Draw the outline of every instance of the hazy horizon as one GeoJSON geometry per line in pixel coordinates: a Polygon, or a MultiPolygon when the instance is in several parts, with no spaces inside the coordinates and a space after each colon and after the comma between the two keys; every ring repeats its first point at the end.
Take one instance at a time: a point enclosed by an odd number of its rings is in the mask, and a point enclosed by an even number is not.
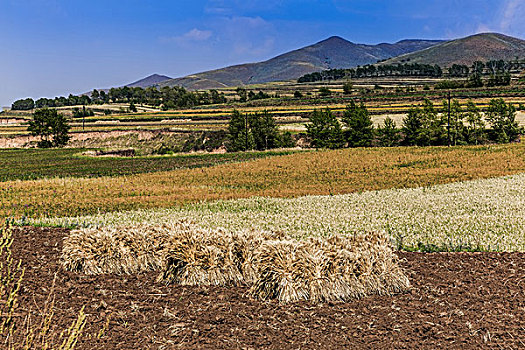
{"type": "Polygon", "coordinates": [[[262,61],[286,52],[316,43],[331,36],[339,36],[356,43],[373,44],[410,39],[451,39],[483,32],[496,32],[520,38],[525,31],[525,24],[521,19],[525,14],[525,4],[517,0],[484,0],[404,1],[400,0],[304,1],[247,1],[207,0],[145,3],[138,0],[104,2],[97,0],[86,3],[75,3],[64,0],[33,0],[22,2],[11,0],[0,1],[0,41],[3,45],[0,61],[0,106],[9,106],[14,100],[29,97],[35,98],[84,93],[94,88],[106,88],[125,85],[155,73],[175,77],[237,64],[262,61]]]}

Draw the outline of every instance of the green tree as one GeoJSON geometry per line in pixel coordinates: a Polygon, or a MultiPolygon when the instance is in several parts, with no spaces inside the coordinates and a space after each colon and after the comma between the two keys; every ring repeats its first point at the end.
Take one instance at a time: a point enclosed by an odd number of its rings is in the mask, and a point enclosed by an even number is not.
{"type": "Polygon", "coordinates": [[[321,87],[319,90],[319,96],[324,97],[330,96],[332,92],[331,91],[331,90],[326,87],[321,87]]]}
{"type": "Polygon", "coordinates": [[[438,114],[433,104],[429,99],[425,99],[421,111],[421,126],[420,131],[418,137],[417,145],[421,146],[440,145],[446,144],[447,140],[447,136],[446,131],[444,127],[446,123],[444,121],[443,117],[438,116],[438,114]]]}
{"type": "Polygon", "coordinates": [[[241,114],[239,111],[235,110],[232,113],[229,123],[228,130],[229,138],[230,142],[228,146],[228,151],[245,151],[250,150],[255,148],[255,143],[253,135],[251,131],[250,122],[250,118],[248,114],[241,114]]]}
{"type": "Polygon", "coordinates": [[[423,124],[422,121],[423,120],[421,107],[412,106],[409,110],[407,116],[403,120],[403,124],[402,131],[404,135],[403,144],[410,146],[419,145],[420,141],[420,135],[423,124]]]}
{"type": "Polygon", "coordinates": [[[467,104],[466,113],[466,119],[465,136],[467,143],[477,145],[484,142],[485,138],[485,126],[480,109],[474,104],[472,100],[469,100],[467,104]]]}
{"type": "Polygon", "coordinates": [[[382,126],[378,128],[379,141],[381,146],[386,147],[391,147],[398,146],[401,138],[400,133],[396,126],[395,122],[388,116],[384,121],[382,126]]]}
{"type": "Polygon", "coordinates": [[[285,148],[289,148],[296,147],[296,143],[292,136],[291,132],[290,131],[287,131],[279,133],[279,147],[285,148]]]}
{"type": "Polygon", "coordinates": [[[56,109],[43,108],[35,111],[32,119],[29,123],[28,131],[34,136],[38,136],[42,139],[38,143],[38,147],[44,148],[55,147],[61,147],[67,144],[70,138],[68,134],[70,127],[65,117],[61,114],[57,113],[56,109]]]}
{"type": "Polygon", "coordinates": [[[491,140],[498,143],[506,143],[515,141],[521,132],[522,131],[515,120],[516,108],[510,103],[506,104],[504,100],[500,98],[501,99],[491,99],[487,112],[487,120],[491,127],[490,136],[491,140]]]}
{"type": "Polygon", "coordinates": [[[353,89],[353,84],[349,81],[348,81],[343,84],[343,90],[344,94],[348,95],[352,93],[353,89]]]}
{"type": "Polygon", "coordinates": [[[346,130],[344,131],[345,137],[350,147],[367,147],[371,145],[374,137],[374,127],[368,111],[363,102],[359,106],[352,100],[344,112],[342,119],[343,124],[346,126],[346,130]]]}
{"type": "Polygon", "coordinates": [[[237,96],[238,94],[240,98],[240,102],[246,102],[248,98],[247,91],[246,89],[239,87],[236,90],[237,96]]]}
{"type": "Polygon", "coordinates": [[[306,126],[307,130],[307,134],[311,140],[313,146],[317,148],[327,148],[334,149],[344,147],[344,136],[341,125],[333,113],[327,108],[324,110],[314,110],[309,117],[309,122],[306,126]]]}
{"type": "Polygon", "coordinates": [[[100,96],[100,94],[98,90],[96,89],[94,89],[91,94],[91,98],[93,102],[95,102],[99,100],[100,96]]]}
{"type": "MultiPolygon", "coordinates": [[[[443,111],[442,116],[443,124],[446,124],[448,129],[448,114],[450,107],[450,136],[451,144],[456,145],[465,143],[464,137],[464,129],[465,127],[464,122],[465,114],[458,100],[455,99],[451,101],[450,106],[448,100],[443,100],[443,111]]],[[[448,130],[447,131],[447,144],[448,142],[448,130]]]]}
{"type": "Polygon", "coordinates": [[[294,98],[302,98],[303,96],[303,94],[301,92],[296,90],[294,93],[294,98]]]}
{"type": "Polygon", "coordinates": [[[137,112],[137,109],[133,101],[132,100],[129,106],[130,113],[131,112],[137,112]]]}
{"type": "Polygon", "coordinates": [[[274,118],[266,111],[261,114],[255,113],[248,118],[251,132],[254,140],[256,149],[261,150],[271,149],[278,147],[279,140],[278,129],[277,125],[274,118]]]}
{"type": "Polygon", "coordinates": [[[26,98],[28,99],[23,99],[15,101],[12,105],[12,110],[30,110],[34,108],[35,107],[35,103],[33,99],[31,98],[26,98]]]}

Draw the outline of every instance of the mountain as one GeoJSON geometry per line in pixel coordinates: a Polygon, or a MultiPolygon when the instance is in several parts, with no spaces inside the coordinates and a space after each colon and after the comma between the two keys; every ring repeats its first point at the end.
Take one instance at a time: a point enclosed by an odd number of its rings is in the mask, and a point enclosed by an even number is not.
{"type": "Polygon", "coordinates": [[[391,64],[407,62],[414,63],[433,64],[437,64],[443,67],[449,67],[455,64],[462,64],[471,65],[474,61],[505,60],[513,60],[517,57],[521,58],[525,58],[525,41],[523,40],[496,33],[483,33],[459,39],[443,42],[434,46],[415,52],[402,55],[385,61],[385,64],[391,64]]]}
{"type": "Polygon", "coordinates": [[[206,89],[253,84],[296,79],[305,74],[332,68],[349,68],[373,63],[396,56],[428,48],[442,42],[435,40],[405,40],[392,44],[385,43],[374,45],[355,44],[340,37],[334,36],[315,44],[283,54],[263,62],[237,65],[164,81],[159,86],[183,86],[189,89],[206,89]]]}
{"type": "Polygon", "coordinates": [[[125,86],[130,87],[138,87],[145,88],[151,86],[156,85],[162,82],[172,79],[172,78],[167,76],[156,74],[154,74],[147,77],[132,83],[131,83],[125,86]]]}

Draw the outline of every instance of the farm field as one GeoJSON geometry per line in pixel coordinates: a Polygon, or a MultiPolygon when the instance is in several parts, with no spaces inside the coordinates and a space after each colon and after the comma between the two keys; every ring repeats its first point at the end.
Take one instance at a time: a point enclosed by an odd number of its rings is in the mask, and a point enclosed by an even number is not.
{"type": "Polygon", "coordinates": [[[515,174],[525,170],[525,147],[520,144],[459,147],[437,147],[421,148],[413,147],[345,149],[341,150],[308,152],[277,156],[248,162],[225,164],[208,168],[184,169],[119,177],[85,178],[60,178],[20,181],[8,181],[0,183],[0,212],[4,217],[30,218],[85,215],[143,208],[167,208],[195,202],[258,196],[279,197],[298,197],[308,195],[332,195],[395,188],[410,188],[515,174]]]}
{"type": "Polygon", "coordinates": [[[88,275],[63,270],[59,259],[63,238],[70,233],[66,229],[34,228],[17,228],[14,233],[13,253],[16,260],[21,259],[26,270],[19,299],[20,309],[38,316],[34,305],[43,305],[49,297],[50,291],[55,294],[55,312],[52,330],[66,329],[76,319],[78,311],[83,307],[87,317],[84,331],[77,344],[77,349],[163,349],[176,348],[195,349],[208,348],[227,349],[243,347],[250,348],[352,348],[356,349],[385,348],[432,349],[457,346],[463,349],[496,348],[521,348],[524,342],[525,312],[523,308],[525,292],[522,280],[525,270],[525,255],[521,253],[398,253],[401,265],[406,271],[412,285],[409,292],[392,296],[375,295],[357,301],[315,304],[305,302],[283,305],[273,302],[260,302],[246,296],[246,288],[240,287],[189,286],[167,285],[155,281],[159,273],[149,272],[132,275],[88,275]],[[108,326],[102,337],[97,336],[109,318],[108,326]]]}
{"type": "MultiPolygon", "coordinates": [[[[423,90],[423,85],[430,81],[423,79],[378,79],[355,81],[355,92],[351,95],[342,95],[343,81],[316,83],[304,83],[300,84],[292,82],[271,83],[245,87],[249,89],[260,90],[273,96],[277,94],[282,97],[250,101],[243,103],[236,101],[235,89],[227,88],[221,90],[232,100],[226,104],[198,106],[191,108],[163,111],[147,106],[138,106],[138,113],[130,113],[126,111],[127,105],[121,103],[87,106],[99,110],[113,109],[114,114],[106,115],[98,112],[93,116],[71,119],[72,132],[76,133],[154,130],[166,130],[177,132],[222,130],[226,128],[230,115],[234,109],[247,113],[267,111],[276,118],[277,124],[284,130],[302,133],[308,114],[315,109],[328,108],[340,114],[352,100],[364,102],[372,115],[372,119],[377,127],[388,115],[394,119],[399,128],[402,123],[402,119],[413,105],[421,104],[425,98],[430,99],[439,109],[448,92],[436,90],[423,90]],[[330,88],[334,96],[323,97],[317,96],[319,88],[330,88]],[[296,90],[311,94],[304,98],[292,98],[296,90]],[[404,88],[412,88],[416,91],[405,91],[404,88]]],[[[451,92],[451,97],[458,100],[463,107],[470,98],[481,109],[487,108],[490,99],[500,97],[516,106],[525,105],[525,92],[521,85],[507,87],[474,89],[459,89],[451,92]]],[[[0,116],[0,148],[8,144],[3,138],[27,136],[26,123],[30,116],[30,112],[10,111],[0,116]]],[[[517,113],[517,120],[521,125],[525,125],[525,113],[517,113]]],[[[62,112],[69,116],[74,106],[58,108],[62,112]]]]}
{"type": "Polygon", "coordinates": [[[90,150],[82,149],[66,148],[68,149],[10,149],[0,150],[0,182],[15,180],[31,180],[45,178],[71,178],[80,177],[89,178],[107,176],[119,176],[181,169],[207,167],[232,162],[239,162],[279,155],[285,155],[293,153],[293,151],[278,151],[256,152],[212,154],[187,154],[139,157],[127,157],[83,155],[90,150]]]}
{"type": "Polygon", "coordinates": [[[194,222],[201,227],[212,229],[223,228],[229,231],[240,232],[247,229],[256,231],[285,232],[287,236],[302,239],[309,237],[329,237],[333,235],[353,235],[365,232],[386,232],[396,250],[421,251],[486,251],[525,252],[525,225],[522,220],[525,215],[525,174],[409,189],[396,189],[327,196],[310,196],[291,199],[267,198],[258,197],[247,199],[201,203],[175,208],[108,213],[80,217],[47,219],[30,221],[36,225],[103,227],[118,227],[146,225],[158,226],[175,224],[182,221],[194,222]]]}

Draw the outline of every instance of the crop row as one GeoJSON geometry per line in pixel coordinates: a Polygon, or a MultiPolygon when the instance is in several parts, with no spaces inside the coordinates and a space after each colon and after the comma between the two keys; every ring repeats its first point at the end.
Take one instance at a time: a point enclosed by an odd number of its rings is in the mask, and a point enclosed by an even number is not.
{"type": "Polygon", "coordinates": [[[298,238],[313,236],[350,235],[366,232],[386,232],[394,244],[400,250],[437,251],[525,251],[525,173],[511,176],[408,189],[396,189],[330,196],[309,196],[291,199],[255,197],[255,198],[194,204],[179,208],[148,210],[100,214],[82,217],[48,219],[34,222],[57,225],[111,226],[145,224],[152,225],[175,224],[181,220],[189,220],[209,229],[222,228],[235,231],[246,230],[279,231],[298,238]]]}
{"type": "Polygon", "coordinates": [[[505,145],[458,147],[433,147],[365,148],[307,152],[265,158],[247,162],[223,164],[216,166],[113,177],[48,179],[25,181],[11,181],[0,183],[0,213],[4,216],[46,217],[87,215],[101,212],[118,211],[142,208],[167,208],[187,203],[258,196],[281,197],[296,197],[308,195],[340,194],[394,188],[411,188],[481,178],[487,178],[518,173],[525,171],[525,146],[518,144],[505,145]]]}

